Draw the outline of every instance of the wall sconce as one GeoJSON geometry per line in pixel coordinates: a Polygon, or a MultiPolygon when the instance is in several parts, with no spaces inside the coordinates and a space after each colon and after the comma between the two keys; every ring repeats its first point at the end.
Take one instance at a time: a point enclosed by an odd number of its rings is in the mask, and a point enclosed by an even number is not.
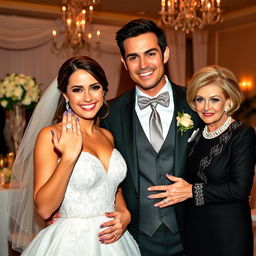
{"type": "Polygon", "coordinates": [[[244,95],[247,99],[248,98],[248,94],[252,87],[252,82],[248,80],[242,80],[239,84],[239,85],[241,89],[244,93],[244,95]]]}

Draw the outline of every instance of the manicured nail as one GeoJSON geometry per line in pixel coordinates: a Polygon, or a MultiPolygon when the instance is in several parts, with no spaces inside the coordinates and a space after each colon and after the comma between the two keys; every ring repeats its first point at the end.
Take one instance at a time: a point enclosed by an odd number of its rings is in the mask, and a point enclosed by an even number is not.
{"type": "Polygon", "coordinates": [[[72,110],[71,115],[74,116],[75,116],[74,112],[72,110]]]}
{"type": "Polygon", "coordinates": [[[72,113],[70,112],[72,111],[69,107],[68,112],[68,113],[72,113]]]}
{"type": "Polygon", "coordinates": [[[51,130],[51,134],[54,135],[55,134],[54,130],[51,130]]]}
{"type": "Polygon", "coordinates": [[[75,120],[78,121],[79,121],[79,118],[77,116],[75,120]]]}
{"type": "Polygon", "coordinates": [[[66,111],[65,110],[64,115],[67,116],[68,112],[66,111]]]}
{"type": "Polygon", "coordinates": [[[146,190],[151,191],[152,189],[150,187],[146,190]]]}
{"type": "Polygon", "coordinates": [[[104,225],[100,225],[100,228],[104,228],[104,225]]]}

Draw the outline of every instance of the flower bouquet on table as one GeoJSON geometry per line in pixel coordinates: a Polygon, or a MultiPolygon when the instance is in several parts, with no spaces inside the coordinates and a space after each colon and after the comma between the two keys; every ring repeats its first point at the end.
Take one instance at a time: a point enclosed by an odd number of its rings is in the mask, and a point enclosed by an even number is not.
{"type": "Polygon", "coordinates": [[[0,81],[0,102],[1,106],[5,108],[8,112],[7,119],[10,123],[10,127],[11,135],[13,139],[15,150],[16,153],[21,140],[27,121],[26,118],[26,110],[33,110],[38,102],[40,95],[40,86],[34,78],[21,74],[14,74],[8,74],[4,79],[0,81]]]}
{"type": "Polygon", "coordinates": [[[17,74],[13,73],[14,74],[7,74],[7,75],[4,79],[0,81],[0,103],[6,110],[10,110],[14,108],[14,105],[18,103],[20,104],[26,109],[32,110],[35,106],[39,99],[40,95],[40,85],[37,83],[35,78],[21,74],[17,74]]]}

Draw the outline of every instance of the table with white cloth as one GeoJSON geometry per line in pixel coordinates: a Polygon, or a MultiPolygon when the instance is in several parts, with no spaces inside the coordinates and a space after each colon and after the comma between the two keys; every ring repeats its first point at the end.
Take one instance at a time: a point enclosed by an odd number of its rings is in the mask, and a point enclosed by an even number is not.
{"type": "Polygon", "coordinates": [[[4,186],[0,186],[0,256],[7,256],[9,255],[8,248],[8,243],[9,227],[9,223],[8,204],[8,195],[9,191],[12,191],[13,189],[18,191],[18,188],[9,188],[4,186]]]}

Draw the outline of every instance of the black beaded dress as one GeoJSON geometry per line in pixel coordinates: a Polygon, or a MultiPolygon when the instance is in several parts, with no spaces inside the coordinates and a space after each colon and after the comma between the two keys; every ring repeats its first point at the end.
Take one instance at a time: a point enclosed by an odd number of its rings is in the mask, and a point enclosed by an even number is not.
{"type": "Polygon", "coordinates": [[[194,141],[189,155],[188,166],[188,176],[187,180],[193,185],[193,199],[187,200],[186,223],[187,245],[188,255],[195,256],[253,256],[253,239],[250,209],[248,199],[251,188],[253,182],[254,168],[256,156],[255,152],[256,138],[255,132],[253,128],[242,125],[239,121],[235,121],[229,126],[227,130],[217,137],[212,139],[205,139],[200,131],[194,141]]]}

